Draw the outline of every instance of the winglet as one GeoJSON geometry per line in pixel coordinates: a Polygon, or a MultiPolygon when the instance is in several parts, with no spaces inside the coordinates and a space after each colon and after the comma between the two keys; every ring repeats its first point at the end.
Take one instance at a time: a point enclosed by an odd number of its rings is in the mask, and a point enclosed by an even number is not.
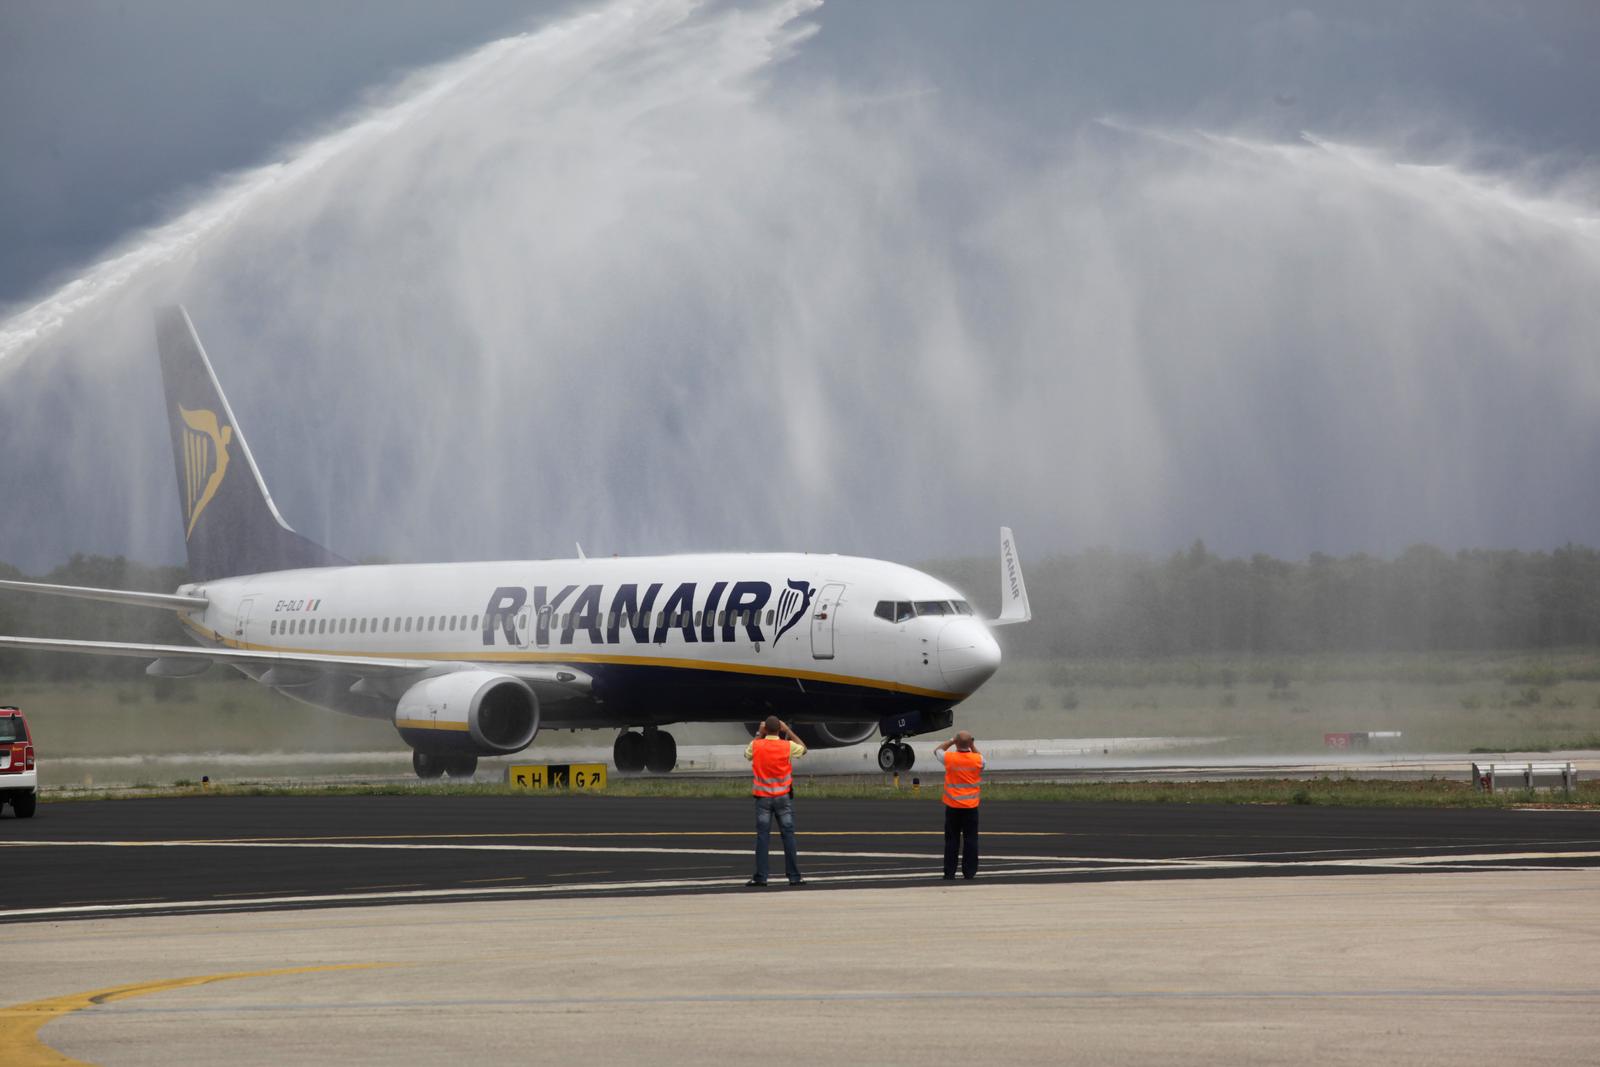
{"type": "Polygon", "coordinates": [[[575,541],[575,546],[577,553],[577,557],[581,560],[586,560],[588,557],[582,548],[581,543],[575,541]]]}
{"type": "Polygon", "coordinates": [[[993,626],[1007,625],[1025,622],[1031,620],[1031,611],[1020,561],[1012,531],[1009,527],[1002,527],[1000,532],[1001,538],[1001,549],[1002,609],[999,617],[990,621],[993,626]]]}

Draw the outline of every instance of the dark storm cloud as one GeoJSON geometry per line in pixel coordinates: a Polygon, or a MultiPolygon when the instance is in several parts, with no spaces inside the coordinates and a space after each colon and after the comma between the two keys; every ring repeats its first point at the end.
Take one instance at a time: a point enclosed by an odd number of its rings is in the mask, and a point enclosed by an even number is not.
{"type": "Polygon", "coordinates": [[[200,0],[75,0],[71,3],[25,2],[0,6],[0,234],[0,306],[36,293],[49,278],[91,259],[122,235],[162,220],[182,199],[220,173],[265,162],[274,151],[357,103],[362,94],[422,64],[444,59],[496,35],[522,29],[569,5],[518,0],[474,0],[446,5],[420,0],[358,0],[333,4],[288,0],[266,4],[222,4],[200,0]]]}

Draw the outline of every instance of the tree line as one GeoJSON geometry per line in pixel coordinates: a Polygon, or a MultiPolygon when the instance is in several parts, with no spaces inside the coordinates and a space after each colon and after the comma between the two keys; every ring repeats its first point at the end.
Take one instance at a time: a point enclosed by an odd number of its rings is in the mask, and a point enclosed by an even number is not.
{"type": "MultiPolygon", "coordinates": [[[[1008,654],[1037,658],[1148,657],[1179,655],[1514,650],[1600,645],[1600,550],[1570,545],[1551,551],[1471,550],[1452,553],[1422,544],[1389,559],[1362,554],[1338,557],[1321,554],[1290,562],[1259,554],[1246,558],[1218,557],[1197,540],[1188,550],[1162,558],[1101,548],[1024,562],[1034,621],[1003,631],[1008,654]]],[[[0,597],[0,633],[169,644],[187,643],[173,612],[4,592],[0,597]]],[[[0,563],[2,578],[168,593],[188,579],[183,567],[145,565],[118,557],[76,555],[46,575],[29,576],[0,563]]],[[[138,677],[144,660],[0,650],[0,678],[81,679],[138,677]]],[[[922,565],[971,595],[986,615],[998,611],[998,572],[994,559],[961,559],[922,565]]]]}
{"type": "MultiPolygon", "coordinates": [[[[1196,541],[1187,551],[1160,558],[1099,548],[1024,563],[1034,622],[1003,631],[1007,650],[1015,655],[1056,658],[1222,654],[1524,650],[1600,644],[1600,551],[1572,544],[1552,551],[1469,550],[1450,553],[1427,544],[1411,547],[1390,560],[1363,554],[1338,557],[1317,553],[1302,561],[1286,561],[1260,554],[1245,558],[1223,558],[1196,541]]],[[[994,561],[961,560],[929,566],[993,611],[998,606],[998,580],[994,561]]]]}

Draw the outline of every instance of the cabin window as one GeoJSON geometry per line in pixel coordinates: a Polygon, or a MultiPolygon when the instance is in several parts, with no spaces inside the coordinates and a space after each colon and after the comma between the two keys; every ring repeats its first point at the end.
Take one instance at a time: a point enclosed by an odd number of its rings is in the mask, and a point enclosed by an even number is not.
{"type": "Polygon", "coordinates": [[[703,612],[697,610],[694,615],[694,626],[701,626],[703,612]]]}
{"type": "Polygon", "coordinates": [[[278,624],[276,620],[273,620],[270,625],[269,630],[270,634],[276,635],[278,630],[278,624]]]}
{"type": "Polygon", "coordinates": [[[390,629],[390,618],[385,617],[382,622],[382,632],[387,633],[390,629]]]}
{"type": "Polygon", "coordinates": [[[774,610],[769,609],[766,614],[766,622],[769,627],[774,624],[775,614],[774,610]]]}

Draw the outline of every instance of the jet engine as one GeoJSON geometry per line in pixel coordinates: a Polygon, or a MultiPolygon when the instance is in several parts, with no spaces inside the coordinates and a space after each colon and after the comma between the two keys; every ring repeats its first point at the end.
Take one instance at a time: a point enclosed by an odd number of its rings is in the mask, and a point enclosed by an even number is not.
{"type": "MultiPolygon", "coordinates": [[[[809,749],[824,749],[846,747],[870,740],[877,728],[876,723],[842,722],[824,722],[820,723],[795,723],[790,726],[809,749]]],[[[759,727],[759,723],[747,723],[746,728],[754,737],[759,727]]]]}
{"type": "Polygon", "coordinates": [[[418,752],[487,755],[512,753],[527,747],[536,736],[541,719],[538,699],[527,683],[510,676],[482,670],[465,670],[424,679],[407,690],[397,705],[393,720],[403,740],[418,752]]]}

